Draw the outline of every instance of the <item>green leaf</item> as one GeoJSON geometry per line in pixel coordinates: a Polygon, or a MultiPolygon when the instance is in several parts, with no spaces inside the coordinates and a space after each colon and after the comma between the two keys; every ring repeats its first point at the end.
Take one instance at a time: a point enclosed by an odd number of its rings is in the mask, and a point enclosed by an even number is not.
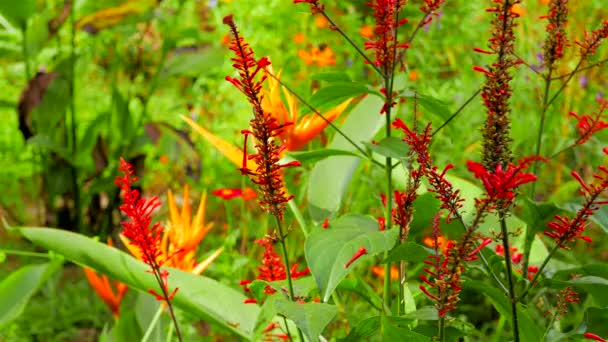
{"type": "MultiPolygon", "coordinates": [[[[317,163],[311,173],[308,184],[308,193],[309,211],[313,220],[321,222],[326,218],[333,216],[339,209],[345,191],[360,160],[359,158],[347,156],[331,156],[317,163]]],[[[382,126],[385,117],[373,114],[379,112],[383,102],[379,98],[372,96],[366,96],[351,112],[340,129],[358,145],[362,141],[369,141],[382,126]]],[[[342,150],[355,151],[354,147],[341,136],[336,134],[334,140],[330,143],[329,148],[342,150]]]]}
{"type": "Polygon", "coordinates": [[[414,242],[407,242],[403,244],[401,244],[392,250],[391,250],[387,258],[382,261],[382,263],[393,263],[398,262],[403,260],[408,262],[417,263],[422,262],[426,259],[428,255],[431,255],[430,250],[414,242]]]}
{"type": "Polygon", "coordinates": [[[409,150],[408,146],[400,138],[394,137],[386,137],[377,144],[369,143],[364,144],[374,152],[386,157],[389,157],[399,159],[404,159],[408,156],[409,150]]]}
{"type": "MultiPolygon", "coordinates": [[[[153,297],[146,293],[138,293],[135,305],[135,317],[137,321],[137,324],[143,332],[147,331],[152,323],[153,323],[154,317],[158,312],[158,310],[164,310],[164,304],[153,297]]],[[[152,329],[148,342],[163,342],[166,336],[164,332],[169,320],[167,315],[161,315],[160,317],[152,329]]],[[[137,339],[128,339],[131,341],[141,340],[141,335],[137,339]]],[[[122,320],[122,313],[120,317],[122,320]]],[[[122,341],[126,341],[124,338],[122,341]]]]}
{"type": "Polygon", "coordinates": [[[380,316],[374,316],[363,320],[357,324],[345,338],[338,340],[341,342],[355,342],[362,341],[373,336],[376,336],[378,331],[380,330],[380,316]]]}
{"type": "MultiPolygon", "coordinates": [[[[472,281],[470,280],[463,283],[464,288],[484,294],[500,314],[510,320],[511,318],[511,307],[505,294],[498,289],[480,281],[472,281]]],[[[517,310],[521,341],[524,342],[534,342],[542,340],[542,330],[531,317],[526,308],[522,305],[518,303],[517,310]]]]}
{"type": "Polygon", "coordinates": [[[179,76],[198,77],[207,74],[221,66],[225,55],[222,49],[214,48],[210,46],[207,46],[193,51],[186,51],[174,52],[167,61],[167,64],[161,75],[164,78],[175,76],[179,76]]]}
{"type": "Polygon", "coordinates": [[[382,322],[382,340],[387,342],[390,341],[397,341],[420,342],[425,342],[432,340],[428,337],[415,332],[404,326],[401,326],[395,318],[394,318],[384,316],[381,318],[382,322]]]}
{"type": "Polygon", "coordinates": [[[315,228],[308,237],[305,244],[305,256],[312,274],[320,290],[323,301],[327,302],[331,294],[341,281],[353,268],[361,260],[373,255],[390,250],[395,244],[398,234],[398,230],[394,229],[387,231],[379,231],[377,222],[371,218],[358,215],[346,215],[334,221],[329,229],[315,228]],[[348,267],[344,266],[361,248],[366,248],[366,254],[359,258],[348,267]]]}
{"type": "Polygon", "coordinates": [[[425,306],[403,316],[403,318],[411,319],[426,320],[430,320],[435,321],[439,319],[437,309],[433,306],[425,306]]]}
{"type": "Polygon", "coordinates": [[[346,278],[341,281],[336,289],[343,291],[348,291],[356,294],[373,306],[378,310],[382,310],[382,300],[373,288],[365,281],[359,278],[351,279],[353,278],[346,278]]]}
{"type": "Polygon", "coordinates": [[[413,205],[414,209],[414,213],[409,233],[411,237],[420,235],[424,230],[432,226],[433,219],[439,210],[441,203],[439,199],[435,198],[435,193],[427,192],[418,196],[413,205]]]}
{"type": "Polygon", "coordinates": [[[66,161],[71,163],[71,154],[69,150],[53,141],[49,136],[41,134],[36,134],[27,140],[27,144],[30,145],[41,148],[46,149],[55,153],[66,161]]]}
{"type": "Polygon", "coordinates": [[[549,286],[556,288],[561,288],[567,286],[573,286],[589,293],[603,309],[608,307],[608,264],[592,264],[584,266],[562,270],[555,273],[551,279],[547,279],[546,281],[549,286]],[[585,276],[572,279],[571,274],[581,274],[585,276]]]}
{"type": "Polygon", "coordinates": [[[29,300],[51,275],[55,273],[61,266],[61,260],[53,260],[52,262],[35,265],[26,265],[13,272],[0,282],[0,328],[6,325],[21,315],[29,300]]]}
{"type": "Polygon", "coordinates": [[[311,79],[316,80],[330,82],[352,82],[352,80],[348,74],[343,72],[322,72],[320,73],[312,74],[311,79]]]}
{"type": "Polygon", "coordinates": [[[320,89],[314,93],[308,102],[313,107],[318,109],[331,107],[358,95],[374,92],[366,84],[353,82],[334,82],[320,89]]]}
{"type": "Polygon", "coordinates": [[[141,341],[143,336],[143,332],[137,320],[135,310],[127,310],[122,312],[120,316],[112,330],[112,335],[115,341],[141,341]]]}
{"type": "Polygon", "coordinates": [[[401,94],[402,97],[411,98],[416,98],[417,102],[427,111],[431,114],[436,116],[446,121],[452,114],[448,107],[446,103],[431,96],[426,95],[407,90],[401,94]]]}
{"type": "Polygon", "coordinates": [[[354,152],[345,150],[333,149],[322,149],[318,150],[298,152],[287,152],[286,156],[299,161],[303,164],[316,162],[332,156],[352,156],[356,157],[361,158],[361,156],[354,152]]]}
{"type": "MultiPolygon", "coordinates": [[[[62,230],[47,228],[32,228],[23,227],[15,229],[22,235],[37,245],[57,252],[79,265],[89,267],[112,278],[122,282],[135,289],[145,292],[149,289],[160,290],[152,275],[148,271],[149,267],[126,253],[78,234],[62,230]]],[[[204,276],[199,276],[176,269],[169,269],[169,288],[180,288],[172,301],[173,305],[199,318],[222,327],[244,338],[249,338],[254,329],[255,319],[259,312],[259,306],[243,304],[244,294],[204,276]]]]}
{"type": "Polygon", "coordinates": [[[28,18],[29,18],[35,13],[36,9],[36,0],[19,0],[17,1],[0,1],[0,14],[10,21],[16,26],[20,28],[25,26],[28,18]]]}
{"type": "Polygon", "coordinates": [[[300,304],[293,302],[281,297],[275,297],[274,305],[276,312],[285,316],[294,322],[298,326],[309,341],[317,341],[320,335],[326,327],[338,313],[338,308],[334,305],[323,303],[308,303],[300,304]]]}

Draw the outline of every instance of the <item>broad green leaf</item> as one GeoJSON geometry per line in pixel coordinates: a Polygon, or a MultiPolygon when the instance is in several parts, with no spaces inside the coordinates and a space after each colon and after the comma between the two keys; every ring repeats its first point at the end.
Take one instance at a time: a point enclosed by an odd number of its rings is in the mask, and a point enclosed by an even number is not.
{"type": "Polygon", "coordinates": [[[331,294],[341,281],[353,268],[360,260],[390,250],[395,244],[398,234],[398,230],[394,229],[387,231],[379,231],[377,222],[371,218],[357,215],[346,215],[332,222],[331,227],[327,229],[315,228],[308,237],[305,244],[305,256],[312,274],[320,290],[323,301],[327,302],[331,294]],[[346,268],[346,264],[361,248],[366,248],[366,253],[346,268]]]}
{"type": "Polygon", "coordinates": [[[343,72],[322,72],[320,73],[312,74],[311,79],[316,80],[330,82],[352,82],[352,80],[348,74],[343,72]]]}
{"type": "Polygon", "coordinates": [[[356,325],[346,337],[337,341],[344,342],[354,342],[363,341],[371,337],[376,336],[380,328],[380,316],[375,316],[363,320],[356,325]]]}
{"type": "MultiPolygon", "coordinates": [[[[319,109],[334,106],[353,97],[363,94],[371,93],[374,91],[365,84],[353,82],[334,82],[320,89],[314,93],[308,102],[313,107],[319,109]]],[[[368,114],[372,115],[374,114],[370,113],[368,114]]]]}
{"type": "Polygon", "coordinates": [[[414,213],[410,228],[409,236],[414,237],[420,235],[425,230],[432,226],[433,219],[439,210],[441,203],[439,199],[435,198],[435,193],[427,192],[418,196],[413,205],[414,209],[414,213]]]}
{"type": "Polygon", "coordinates": [[[276,312],[285,316],[294,322],[302,331],[306,338],[310,341],[317,341],[325,328],[333,319],[337,315],[338,311],[337,307],[334,305],[323,303],[316,303],[312,302],[301,304],[296,303],[283,298],[276,298],[274,305],[276,312]]]}
{"type": "Polygon", "coordinates": [[[141,341],[143,334],[142,328],[138,323],[136,316],[135,310],[124,310],[117,321],[112,330],[112,336],[116,342],[125,341],[141,341]]]}
{"type": "MultiPolygon", "coordinates": [[[[134,310],[135,312],[135,317],[140,328],[144,332],[148,330],[154,319],[154,316],[158,313],[158,309],[163,310],[164,306],[162,302],[157,301],[154,297],[146,293],[137,293],[137,297],[134,310]]],[[[167,324],[170,324],[168,315],[162,315],[155,324],[148,340],[148,342],[163,342],[166,336],[165,329],[167,324]]],[[[144,336],[140,336],[140,339],[144,336]]]]}
{"type": "Polygon", "coordinates": [[[405,159],[408,155],[409,149],[406,143],[402,141],[402,139],[395,137],[386,137],[377,144],[369,143],[364,144],[374,152],[384,156],[399,159],[405,159]]]}
{"type": "Polygon", "coordinates": [[[221,65],[225,55],[223,50],[210,46],[205,47],[194,50],[196,51],[174,51],[168,60],[165,68],[161,76],[165,78],[173,76],[179,76],[198,77],[204,74],[208,74],[221,65]]]}
{"type": "Polygon", "coordinates": [[[18,28],[25,27],[27,20],[35,13],[36,9],[36,0],[24,0],[10,1],[0,1],[0,14],[10,21],[18,28]]]}
{"type": "Polygon", "coordinates": [[[61,260],[53,260],[52,262],[35,265],[26,265],[13,272],[0,282],[0,328],[6,325],[21,315],[29,300],[51,275],[55,273],[61,266],[61,260]]]}
{"type": "Polygon", "coordinates": [[[382,310],[382,300],[373,288],[365,281],[359,278],[345,278],[338,285],[337,289],[343,291],[347,291],[355,293],[371,305],[378,310],[382,310]]]}
{"type": "Polygon", "coordinates": [[[345,150],[333,149],[322,149],[318,150],[298,152],[287,152],[286,156],[291,158],[291,159],[299,161],[303,164],[316,162],[332,156],[352,156],[360,158],[362,157],[360,155],[354,152],[345,150]]]}
{"type": "Polygon", "coordinates": [[[439,319],[437,309],[433,306],[426,306],[419,308],[412,312],[406,314],[402,317],[405,318],[409,319],[428,320],[435,321],[439,319]]]}
{"type": "MultiPolygon", "coordinates": [[[[498,289],[480,281],[472,281],[471,280],[464,282],[463,287],[484,294],[500,314],[507,318],[509,321],[511,318],[511,307],[505,294],[498,289]]],[[[531,317],[524,305],[518,304],[517,309],[521,341],[524,342],[534,342],[541,341],[542,334],[542,330],[531,317]]]]}
{"type": "MultiPolygon", "coordinates": [[[[160,290],[152,275],[148,271],[149,267],[126,253],[81,235],[62,230],[46,228],[23,228],[14,228],[22,235],[37,245],[57,252],[79,265],[89,267],[112,278],[122,282],[135,289],[146,292],[150,289],[160,290]]],[[[243,304],[244,295],[240,292],[207,277],[199,276],[176,269],[169,269],[169,288],[180,288],[172,302],[177,307],[197,317],[218,325],[244,338],[249,338],[253,331],[256,318],[259,312],[259,306],[243,304]]]]}
{"type": "MultiPolygon", "coordinates": [[[[340,207],[344,193],[360,160],[356,157],[344,156],[332,156],[318,162],[312,170],[308,184],[308,193],[309,211],[313,220],[320,222],[336,213],[340,207]]],[[[356,143],[360,145],[362,141],[369,141],[382,126],[385,118],[379,114],[383,102],[376,96],[367,96],[353,109],[340,129],[356,143]]],[[[349,142],[337,133],[328,148],[351,151],[357,150],[349,142]]]]}
{"type": "Polygon", "coordinates": [[[451,116],[451,112],[448,107],[446,103],[431,96],[426,95],[407,90],[401,94],[401,96],[414,99],[427,111],[431,114],[436,116],[441,119],[445,121],[451,116]]]}
{"type": "Polygon", "coordinates": [[[382,340],[387,342],[390,341],[397,341],[420,342],[426,342],[432,340],[428,337],[418,333],[411,330],[405,326],[400,326],[395,319],[388,317],[382,315],[381,322],[382,320],[382,325],[381,329],[382,333],[382,340]]]}
{"type": "Polygon", "coordinates": [[[408,242],[401,244],[392,250],[391,250],[387,258],[382,261],[382,263],[393,263],[398,262],[402,260],[414,263],[422,262],[426,260],[427,256],[431,254],[430,250],[414,242],[408,242]]]}

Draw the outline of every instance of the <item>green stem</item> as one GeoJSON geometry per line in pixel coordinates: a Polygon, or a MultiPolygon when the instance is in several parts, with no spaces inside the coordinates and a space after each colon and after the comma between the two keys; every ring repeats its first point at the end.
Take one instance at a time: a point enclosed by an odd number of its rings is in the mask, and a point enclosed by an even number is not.
{"type": "Polygon", "coordinates": [[[306,222],[304,218],[295,201],[291,200],[287,202],[288,206],[290,209],[295,218],[303,233],[305,238],[307,238],[309,233],[307,227],[306,222]]]}
{"type": "Polygon", "coordinates": [[[438,338],[439,342],[444,342],[445,340],[445,316],[443,316],[439,318],[438,325],[438,338]]]}
{"type": "Polygon", "coordinates": [[[517,299],[515,293],[514,286],[513,273],[511,261],[510,248],[507,228],[505,214],[502,210],[499,213],[499,217],[502,235],[502,238],[505,257],[506,271],[508,285],[509,295],[509,299],[511,304],[511,308],[514,342],[520,342],[517,310],[517,299]]]}
{"type": "MultiPolygon", "coordinates": [[[[71,148],[72,158],[76,161],[77,153],[77,132],[75,96],[75,82],[76,44],[75,35],[76,37],[76,30],[74,22],[75,13],[74,12],[74,3],[70,7],[70,23],[71,27],[70,48],[70,76],[69,85],[70,107],[71,148]]],[[[78,171],[76,166],[72,164],[70,168],[72,180],[72,190],[74,197],[74,207],[75,215],[74,219],[76,227],[76,231],[81,232],[82,224],[82,218],[80,192],[80,188],[78,182],[78,171]]]]}
{"type": "MultiPolygon", "coordinates": [[[[283,232],[282,223],[279,217],[275,215],[275,217],[279,233],[279,240],[284,260],[288,287],[289,295],[291,301],[295,301],[295,297],[291,275],[289,259],[285,241],[285,236],[283,232]]],[[[298,334],[301,341],[305,341],[302,332],[298,326],[298,334]]]]}
{"type": "Polygon", "coordinates": [[[523,292],[518,298],[518,302],[526,298],[525,297],[528,293],[534,286],[537,280],[543,271],[546,267],[551,258],[552,258],[560,246],[556,244],[554,247],[547,256],[541,265],[533,278],[530,282],[526,289],[523,292]]]}
{"type": "Polygon", "coordinates": [[[463,111],[466,106],[472,102],[472,100],[480,94],[482,90],[481,88],[478,88],[450,117],[435,130],[433,132],[431,136],[432,137],[435,135],[445,127],[457,116],[463,111]]]}
{"type": "Polygon", "coordinates": [[[36,257],[47,258],[51,258],[47,253],[43,253],[31,252],[17,250],[9,249],[4,249],[0,248],[0,253],[3,253],[12,255],[25,256],[36,257]]]}
{"type": "Polygon", "coordinates": [[[158,323],[160,319],[161,315],[163,311],[163,304],[161,304],[158,309],[148,327],[144,335],[141,340],[141,342],[147,342],[150,337],[154,329],[158,323]]]}
{"type": "Polygon", "coordinates": [[[498,342],[502,341],[502,331],[506,322],[506,320],[505,316],[501,315],[499,318],[499,320],[497,326],[496,326],[494,335],[491,342],[498,342]]]}

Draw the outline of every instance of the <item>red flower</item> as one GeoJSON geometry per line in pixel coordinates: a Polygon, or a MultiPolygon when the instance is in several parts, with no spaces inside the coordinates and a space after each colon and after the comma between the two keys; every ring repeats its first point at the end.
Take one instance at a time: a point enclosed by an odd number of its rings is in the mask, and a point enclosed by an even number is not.
{"type": "Polygon", "coordinates": [[[141,198],[138,190],[130,188],[131,186],[138,178],[134,176],[133,167],[121,157],[119,170],[123,172],[123,176],[117,176],[115,183],[122,191],[123,203],[119,208],[132,221],[120,223],[124,226],[123,234],[129,241],[133,245],[138,248],[141,253],[142,260],[151,267],[151,271],[161,287],[162,294],[159,294],[150,288],[149,292],[156,296],[157,300],[164,300],[170,305],[169,301],[173,298],[178,289],[177,287],[170,293],[168,286],[168,271],[160,269],[162,263],[167,260],[158,261],[158,257],[163,254],[160,245],[160,241],[163,234],[163,228],[158,222],[150,227],[151,221],[151,213],[161,205],[156,196],[149,199],[141,198]]]}
{"type": "Polygon", "coordinates": [[[228,76],[225,78],[236,86],[242,93],[246,95],[253,109],[254,117],[251,121],[251,130],[242,130],[241,133],[245,135],[244,144],[243,166],[240,170],[243,175],[249,175],[254,183],[258,185],[262,196],[260,204],[264,210],[281,219],[285,208],[285,203],[294,196],[286,196],[281,175],[281,169],[286,167],[301,165],[296,161],[285,164],[279,164],[280,154],[286,147],[279,146],[275,138],[281,134],[284,127],[293,124],[289,122],[281,124],[269,113],[264,112],[262,105],[262,82],[266,79],[266,75],[262,75],[258,81],[256,77],[261,70],[270,65],[269,59],[265,57],[257,61],[254,57],[254,52],[241,36],[233,20],[232,15],[228,15],[222,21],[229,26],[233,37],[230,46],[236,57],[232,58],[234,68],[239,71],[239,79],[228,76]],[[248,156],[246,151],[248,135],[253,135],[256,140],[255,147],[258,153],[248,156]],[[254,160],[258,167],[255,171],[247,168],[247,160],[254,160]]]}
{"type": "Polygon", "coordinates": [[[608,123],[602,120],[601,119],[604,112],[608,107],[608,101],[601,101],[599,111],[595,112],[593,116],[589,115],[579,115],[574,112],[570,112],[569,115],[576,118],[577,122],[577,127],[579,131],[580,136],[576,143],[579,144],[583,144],[589,140],[593,134],[602,130],[608,127],[608,123]]]}
{"type": "Polygon", "coordinates": [[[355,261],[362,256],[368,253],[365,247],[361,247],[345,264],[344,267],[347,268],[355,261]]]}
{"type": "Polygon", "coordinates": [[[401,10],[401,7],[405,5],[405,1],[401,0],[371,0],[365,4],[372,8],[376,24],[374,30],[376,40],[365,42],[365,50],[374,50],[375,54],[375,59],[374,64],[381,68],[385,75],[391,74],[395,64],[396,54],[397,50],[403,50],[409,48],[408,44],[398,42],[396,34],[398,27],[408,22],[405,18],[398,20],[398,14],[401,10]]]}
{"type": "Polygon", "coordinates": [[[522,171],[529,166],[529,161],[524,160],[518,165],[509,164],[506,170],[503,170],[502,166],[499,164],[494,172],[489,172],[482,164],[471,161],[467,161],[468,170],[473,173],[476,178],[481,180],[485,188],[487,196],[492,200],[504,199],[511,201],[514,197],[514,190],[521,185],[534,181],[538,178],[530,173],[523,173],[522,171]]]}
{"type": "Polygon", "coordinates": [[[601,342],[606,342],[606,340],[599,336],[595,334],[587,332],[583,336],[587,339],[589,339],[601,342]]]}
{"type": "Polygon", "coordinates": [[[601,44],[602,40],[608,38],[608,20],[605,20],[600,26],[597,30],[592,31],[591,34],[585,31],[585,40],[581,42],[577,41],[575,42],[581,49],[581,54],[582,58],[587,58],[595,53],[597,49],[601,44]]]}
{"type": "MultiPolygon", "coordinates": [[[[572,242],[577,238],[588,242],[592,242],[591,238],[582,235],[589,218],[603,205],[608,204],[608,200],[599,200],[599,196],[608,189],[608,168],[599,165],[600,172],[593,175],[593,178],[597,180],[596,183],[590,184],[585,183],[579,174],[573,171],[571,174],[579,183],[581,187],[581,191],[585,199],[583,206],[577,212],[575,216],[571,218],[567,216],[556,215],[555,220],[547,225],[552,230],[543,233],[554,240],[559,248],[568,249],[567,243],[572,242]]],[[[608,148],[604,148],[603,152],[608,155],[608,148]]]]}
{"type": "Polygon", "coordinates": [[[243,198],[245,200],[249,200],[254,198],[257,196],[254,190],[248,187],[243,190],[239,188],[228,188],[213,190],[212,194],[227,200],[233,199],[239,197],[243,198]]]}

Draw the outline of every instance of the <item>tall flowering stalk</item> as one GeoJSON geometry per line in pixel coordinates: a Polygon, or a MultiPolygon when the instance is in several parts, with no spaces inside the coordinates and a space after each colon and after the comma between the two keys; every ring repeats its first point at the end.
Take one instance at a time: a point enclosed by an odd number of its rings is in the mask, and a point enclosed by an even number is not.
{"type": "Polygon", "coordinates": [[[139,191],[132,188],[132,184],[138,180],[134,173],[133,166],[121,158],[119,170],[124,174],[116,177],[115,183],[122,191],[122,197],[123,203],[119,209],[131,220],[120,223],[124,226],[123,235],[129,240],[131,245],[135,246],[139,251],[143,261],[151,267],[150,271],[154,276],[159,285],[161,290],[160,294],[152,289],[147,290],[159,300],[164,301],[167,305],[175,327],[177,336],[181,342],[182,339],[171,301],[179,288],[176,288],[170,293],[168,283],[168,271],[160,268],[166,260],[158,260],[162,253],[160,246],[161,240],[163,233],[163,228],[159,222],[157,222],[151,225],[152,218],[151,213],[160,206],[160,202],[156,196],[149,199],[141,198],[139,191]]]}
{"type": "MultiPolygon", "coordinates": [[[[296,161],[285,164],[279,164],[280,154],[286,147],[276,142],[286,126],[294,124],[290,122],[279,123],[273,115],[265,111],[262,105],[262,84],[266,78],[263,70],[270,65],[270,60],[266,57],[256,60],[252,49],[239,32],[231,14],[223,18],[223,23],[229,26],[232,37],[229,47],[236,55],[230,60],[234,62],[233,66],[239,73],[238,79],[227,75],[226,80],[230,82],[245,95],[252,107],[253,118],[250,122],[251,130],[241,130],[245,137],[244,142],[243,164],[240,170],[243,175],[247,175],[258,186],[261,208],[276,218],[279,234],[278,238],[282,248],[287,276],[290,300],[295,300],[287,250],[282,225],[283,213],[285,209],[285,203],[294,197],[286,194],[281,174],[281,170],[286,167],[298,166],[301,164],[296,161]],[[255,139],[256,154],[247,155],[247,139],[251,134],[255,139]],[[254,171],[248,166],[247,160],[253,160],[257,166],[254,171]]],[[[298,329],[299,337],[303,340],[302,331],[298,329]]]]}

